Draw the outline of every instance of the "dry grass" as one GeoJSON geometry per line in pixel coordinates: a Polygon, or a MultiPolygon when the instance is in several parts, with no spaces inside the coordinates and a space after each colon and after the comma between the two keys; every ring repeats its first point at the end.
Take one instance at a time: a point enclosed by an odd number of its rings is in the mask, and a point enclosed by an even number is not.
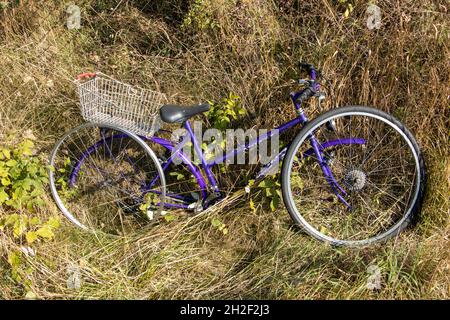
{"type": "MultiPolygon", "coordinates": [[[[65,28],[65,5],[48,0],[44,6],[30,0],[0,12],[0,137],[12,132],[23,134],[24,128],[31,128],[37,137],[41,155],[46,157],[52,145],[63,132],[81,122],[71,79],[82,71],[100,70],[121,79],[165,92],[173,102],[186,103],[219,99],[232,91],[240,95],[249,114],[242,125],[268,127],[294,116],[286,95],[297,77],[297,61],[309,61],[319,65],[332,83],[327,108],[349,104],[373,105],[392,113],[411,128],[423,150],[428,168],[428,193],[417,225],[386,244],[359,249],[334,249],[319,243],[292,227],[285,208],[273,213],[260,203],[255,213],[249,209],[242,191],[228,200],[228,206],[207,211],[194,217],[181,214],[177,221],[162,224],[126,238],[111,238],[86,234],[66,224],[59,230],[55,241],[39,245],[36,258],[30,258],[32,291],[40,298],[143,298],[147,299],[168,298],[252,298],[299,299],[336,298],[449,299],[449,175],[448,124],[449,44],[448,5],[443,1],[379,1],[383,19],[381,29],[370,31],[365,24],[366,1],[351,1],[355,9],[346,20],[342,17],[346,5],[324,0],[308,1],[280,0],[205,1],[207,15],[215,24],[200,31],[179,27],[189,7],[187,0],[153,1],[146,0],[110,1],[90,0],[78,1],[82,11],[82,30],[76,31],[65,28]],[[68,266],[79,265],[83,281],[80,290],[67,289],[68,266]],[[381,271],[381,289],[373,291],[366,289],[369,265],[377,265],[381,271]],[[211,217],[219,217],[231,231],[225,236],[211,225],[211,217]]],[[[24,297],[23,286],[10,280],[5,252],[19,246],[0,232],[0,297],[7,299],[24,297]]],[[[45,215],[55,214],[57,210],[49,196],[45,215]]]]}

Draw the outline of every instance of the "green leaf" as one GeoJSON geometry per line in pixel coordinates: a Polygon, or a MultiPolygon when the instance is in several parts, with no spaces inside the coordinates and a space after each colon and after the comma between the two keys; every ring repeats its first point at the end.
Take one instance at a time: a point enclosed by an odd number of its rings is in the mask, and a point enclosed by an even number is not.
{"type": "Polygon", "coordinates": [[[7,200],[9,200],[9,196],[8,195],[4,190],[4,188],[0,188],[0,205],[4,203],[7,200]]]}
{"type": "Polygon", "coordinates": [[[274,196],[271,201],[270,204],[271,210],[274,211],[278,208],[279,204],[279,202],[280,198],[278,196],[274,196]]]}
{"type": "Polygon", "coordinates": [[[258,187],[263,188],[267,188],[268,186],[266,180],[261,181],[258,185],[258,187]]]}
{"type": "Polygon", "coordinates": [[[32,244],[34,241],[38,239],[38,234],[37,236],[36,232],[32,231],[28,231],[26,234],[26,240],[28,244],[32,244]]]}
{"type": "Polygon", "coordinates": [[[19,147],[20,147],[21,150],[23,155],[27,155],[28,156],[32,155],[32,148],[34,147],[34,143],[30,140],[26,140],[22,142],[19,147]]]}
{"type": "Polygon", "coordinates": [[[45,201],[43,199],[39,198],[35,198],[33,201],[33,204],[37,206],[38,207],[43,207],[45,205],[45,201]]]}
{"type": "Polygon", "coordinates": [[[169,175],[172,176],[176,176],[176,180],[179,181],[183,179],[184,179],[184,175],[182,173],[176,172],[170,172],[169,175]]]}
{"type": "Polygon", "coordinates": [[[7,168],[3,167],[2,163],[0,161],[0,177],[8,177],[9,173],[9,170],[7,168]]]}
{"type": "Polygon", "coordinates": [[[10,159],[11,156],[10,151],[11,150],[6,149],[2,149],[1,152],[3,155],[4,156],[2,158],[6,159],[10,159]]]}
{"type": "Polygon", "coordinates": [[[272,188],[274,186],[274,182],[273,181],[269,179],[266,179],[262,181],[258,184],[258,187],[265,188],[272,188]]]}
{"type": "Polygon", "coordinates": [[[45,192],[41,189],[35,189],[31,192],[31,196],[33,197],[37,197],[43,194],[45,192]]]}
{"type": "Polygon", "coordinates": [[[24,296],[25,300],[33,300],[37,299],[37,295],[33,292],[32,291],[28,291],[25,296],[25,298],[24,296]]]}
{"type": "Polygon", "coordinates": [[[15,167],[17,165],[17,161],[13,159],[11,159],[5,163],[7,165],[5,166],[11,167],[15,167]]]}
{"type": "Polygon", "coordinates": [[[326,227],[322,226],[320,226],[319,231],[321,233],[325,235],[328,233],[328,229],[326,227]]]}
{"type": "Polygon", "coordinates": [[[14,237],[18,237],[22,235],[26,230],[27,229],[26,218],[22,217],[20,217],[14,222],[13,233],[14,237]]]}
{"type": "Polygon", "coordinates": [[[28,172],[30,175],[31,176],[35,176],[39,169],[37,166],[38,165],[31,165],[29,166],[28,167],[28,172]]]}
{"type": "Polygon", "coordinates": [[[22,182],[22,188],[27,191],[30,191],[31,187],[35,182],[35,181],[29,178],[26,178],[20,182],[22,182]]]}
{"type": "Polygon", "coordinates": [[[6,226],[10,226],[14,225],[17,220],[19,219],[19,215],[17,214],[9,214],[11,215],[7,215],[5,220],[4,221],[4,225],[6,226]]]}
{"type": "Polygon", "coordinates": [[[0,181],[3,186],[7,186],[11,184],[11,182],[9,178],[7,177],[5,177],[0,180],[0,181]]]}
{"type": "Polygon", "coordinates": [[[165,217],[164,218],[166,222],[170,222],[176,219],[177,218],[173,215],[171,214],[167,214],[163,216],[165,217]]]}
{"type": "Polygon", "coordinates": [[[142,212],[146,213],[146,212],[150,205],[149,203],[143,203],[139,206],[139,210],[142,212]]]}
{"type": "Polygon", "coordinates": [[[347,18],[349,15],[349,9],[346,9],[344,13],[344,17],[347,18]]]}
{"type": "Polygon", "coordinates": [[[213,218],[211,222],[211,224],[215,227],[219,227],[222,223],[219,219],[215,218],[213,218]]]}
{"type": "Polygon", "coordinates": [[[282,193],[280,189],[277,189],[276,192],[279,198],[282,198],[282,193]]]}
{"type": "Polygon", "coordinates": [[[44,224],[54,229],[59,228],[60,224],[60,220],[59,217],[50,217],[46,223],[44,224]]]}
{"type": "Polygon", "coordinates": [[[32,225],[37,225],[41,223],[41,220],[37,217],[33,217],[29,220],[29,224],[32,225]]]}
{"type": "Polygon", "coordinates": [[[50,239],[52,239],[54,236],[54,234],[50,226],[46,225],[42,226],[44,227],[39,228],[36,232],[37,235],[43,238],[50,239]]]}
{"type": "Polygon", "coordinates": [[[8,253],[8,263],[12,266],[10,267],[16,268],[20,265],[21,261],[21,253],[18,251],[12,251],[8,253]]]}
{"type": "Polygon", "coordinates": [[[251,210],[254,212],[256,212],[256,209],[254,204],[253,199],[250,199],[249,205],[251,210]]]}

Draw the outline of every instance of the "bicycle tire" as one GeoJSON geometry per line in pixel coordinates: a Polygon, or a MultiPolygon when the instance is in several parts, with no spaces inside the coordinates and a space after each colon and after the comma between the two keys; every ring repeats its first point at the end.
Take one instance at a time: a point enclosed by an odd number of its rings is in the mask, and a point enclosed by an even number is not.
{"type": "MultiPolygon", "coordinates": [[[[56,162],[56,158],[63,144],[69,137],[75,135],[84,129],[95,128],[108,129],[125,136],[135,143],[151,161],[158,173],[160,182],[159,187],[161,191],[159,198],[160,203],[157,207],[154,215],[160,215],[163,206],[165,195],[165,186],[166,184],[163,170],[154,152],[143,140],[133,133],[121,128],[107,124],[91,123],[85,123],[72,129],[65,133],[55,145],[51,153],[50,158],[49,180],[51,193],[58,207],[66,218],[75,225],[85,230],[99,232],[100,230],[89,227],[78,219],[66,206],[59,193],[61,188],[58,184],[55,174],[55,168],[57,168],[56,162]]],[[[64,155],[65,153],[61,151],[64,155]]]]}
{"type": "Polygon", "coordinates": [[[328,111],[306,124],[294,139],[289,148],[283,161],[281,178],[282,182],[282,194],[285,205],[293,221],[298,225],[307,233],[313,237],[321,241],[327,242],[335,246],[362,246],[371,244],[375,242],[386,240],[398,234],[409,225],[420,209],[424,197],[426,181],[425,168],[425,164],[419,146],[411,133],[401,122],[390,115],[380,110],[364,106],[347,106],[328,111]],[[293,161],[297,151],[302,144],[307,140],[308,135],[320,126],[340,116],[357,114],[365,114],[379,119],[390,125],[401,134],[410,147],[415,159],[418,177],[418,182],[415,189],[415,195],[402,219],[391,228],[379,235],[365,239],[351,241],[332,238],[323,234],[309,224],[302,216],[295,204],[292,196],[290,183],[292,166],[293,161]]]}

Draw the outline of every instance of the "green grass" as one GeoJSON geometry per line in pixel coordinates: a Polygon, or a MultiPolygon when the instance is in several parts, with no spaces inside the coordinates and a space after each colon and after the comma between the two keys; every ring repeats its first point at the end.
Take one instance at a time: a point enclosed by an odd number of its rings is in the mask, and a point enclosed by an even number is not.
{"type": "MultiPolygon", "coordinates": [[[[215,208],[196,216],[181,214],[176,221],[162,223],[127,237],[115,238],[84,233],[63,221],[54,241],[38,243],[35,257],[28,257],[22,267],[29,270],[30,288],[13,280],[7,259],[8,251],[20,249],[21,244],[0,231],[0,297],[6,299],[24,298],[29,290],[38,298],[117,299],[245,298],[302,299],[449,299],[450,262],[448,252],[449,216],[448,83],[449,27],[445,5],[432,1],[377,2],[382,11],[383,23],[379,30],[369,31],[365,25],[366,1],[351,1],[354,8],[347,19],[343,17],[346,6],[326,1],[239,1],[199,1],[208,5],[199,7],[213,23],[193,24],[182,28],[183,19],[188,13],[188,1],[81,1],[82,27],[79,31],[65,28],[65,6],[56,1],[47,0],[46,5],[20,4],[13,8],[0,9],[0,141],[10,133],[23,137],[32,133],[36,138],[38,157],[47,158],[53,144],[66,130],[82,122],[72,81],[77,73],[100,70],[121,80],[165,92],[173,103],[195,103],[208,100],[218,101],[232,92],[238,94],[249,113],[238,125],[268,127],[279,124],[295,115],[286,96],[292,87],[292,80],[300,77],[296,69],[297,61],[309,61],[319,66],[332,83],[325,109],[350,104],[373,105],[385,111],[393,113],[413,131],[423,150],[428,170],[427,193],[422,212],[416,225],[387,243],[359,249],[334,249],[312,239],[293,226],[284,207],[272,213],[266,203],[255,203],[256,211],[250,210],[245,193],[225,202],[233,206],[215,208]],[[77,290],[67,288],[68,268],[75,264],[81,271],[81,287],[77,290]],[[367,288],[372,264],[380,269],[380,288],[374,291],[367,288]],[[229,232],[226,236],[210,223],[215,217],[227,225],[229,232]]],[[[46,217],[59,213],[49,194],[46,206],[36,214],[46,217]]],[[[0,215],[11,213],[11,209],[2,207],[0,215]]],[[[317,115],[317,110],[309,108],[310,116],[317,115]]]]}

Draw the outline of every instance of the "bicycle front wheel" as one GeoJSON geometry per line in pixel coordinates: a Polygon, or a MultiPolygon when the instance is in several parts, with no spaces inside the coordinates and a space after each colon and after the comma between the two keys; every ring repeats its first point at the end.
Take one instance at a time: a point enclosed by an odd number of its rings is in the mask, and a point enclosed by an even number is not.
{"type": "Polygon", "coordinates": [[[164,203],[165,193],[165,178],[160,164],[154,153],[144,141],[131,132],[108,125],[87,123],[73,129],[64,135],[54,148],[50,159],[51,169],[49,174],[51,191],[58,206],[64,215],[74,224],[84,229],[94,231],[101,231],[109,234],[120,235],[129,234],[146,225],[150,220],[154,220],[161,212],[164,203]]]}
{"type": "Polygon", "coordinates": [[[284,202],[293,220],[309,234],[318,239],[338,246],[343,245],[350,246],[365,245],[394,236],[406,227],[419,207],[423,197],[425,182],[424,163],[418,146],[412,134],[395,118],[377,109],[359,106],[350,106],[332,110],[323,114],[306,125],[294,140],[287,153],[282,167],[282,189],[284,202]]]}

